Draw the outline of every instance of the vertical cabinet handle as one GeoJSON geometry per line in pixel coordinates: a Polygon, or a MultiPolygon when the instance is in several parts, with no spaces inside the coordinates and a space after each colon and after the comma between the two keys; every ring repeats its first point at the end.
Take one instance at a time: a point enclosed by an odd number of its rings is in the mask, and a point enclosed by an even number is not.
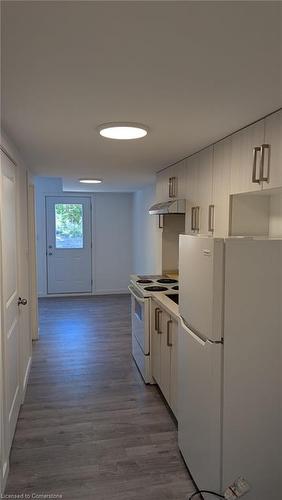
{"type": "Polygon", "coordinates": [[[194,229],[195,231],[199,231],[200,229],[200,208],[201,207],[197,206],[195,208],[195,218],[194,229]]]}
{"type": "Polygon", "coordinates": [[[268,144],[262,144],[260,149],[261,149],[260,169],[260,180],[261,182],[266,181],[264,182],[269,182],[270,164],[270,145],[268,144]],[[266,173],[266,177],[264,172],[265,162],[267,166],[266,173]],[[267,162],[265,158],[266,156],[266,150],[267,152],[267,162]]]}
{"type": "Polygon", "coordinates": [[[158,334],[162,334],[162,332],[160,328],[160,317],[162,313],[162,310],[158,308],[157,317],[157,332],[158,334]]]}
{"type": "Polygon", "coordinates": [[[210,232],[214,232],[214,206],[212,203],[210,206],[209,204],[208,221],[208,231],[210,232]]]}
{"type": "Polygon", "coordinates": [[[177,196],[177,177],[173,177],[172,180],[173,178],[173,197],[176,198],[177,196]]]}
{"type": "Polygon", "coordinates": [[[258,147],[254,147],[253,150],[253,161],[252,178],[252,182],[255,183],[260,183],[261,181],[260,177],[261,173],[261,169],[262,161],[260,164],[260,174],[258,178],[257,175],[257,165],[258,153],[261,153],[262,149],[260,146],[258,147]]]}
{"type": "Polygon", "coordinates": [[[158,333],[158,314],[159,308],[155,308],[155,329],[158,333]]]}
{"type": "Polygon", "coordinates": [[[167,345],[168,347],[172,347],[173,344],[170,341],[170,325],[173,323],[172,320],[168,320],[170,321],[167,321],[167,345]]]}
{"type": "Polygon", "coordinates": [[[172,196],[172,177],[170,177],[169,180],[169,198],[173,197],[172,196]]]}
{"type": "Polygon", "coordinates": [[[193,232],[195,228],[194,227],[194,213],[195,207],[192,207],[191,210],[191,229],[193,232]]]}
{"type": "Polygon", "coordinates": [[[191,230],[194,231],[199,231],[200,221],[200,207],[198,206],[196,206],[191,208],[191,230]]]}
{"type": "Polygon", "coordinates": [[[163,221],[163,215],[159,214],[158,219],[158,226],[161,230],[162,229],[164,228],[163,221]]]}
{"type": "Polygon", "coordinates": [[[169,198],[175,198],[177,195],[177,189],[176,184],[177,178],[175,177],[170,177],[169,180],[169,198]]]}

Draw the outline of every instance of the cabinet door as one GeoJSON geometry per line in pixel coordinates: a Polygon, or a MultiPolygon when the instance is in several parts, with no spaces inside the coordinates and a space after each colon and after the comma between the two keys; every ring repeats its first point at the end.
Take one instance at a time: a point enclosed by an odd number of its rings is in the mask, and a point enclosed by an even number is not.
{"type": "Polygon", "coordinates": [[[198,232],[202,234],[209,234],[209,208],[212,203],[212,190],[213,186],[212,182],[213,176],[213,145],[212,147],[207,148],[200,152],[199,167],[198,171],[197,194],[197,204],[199,207],[199,211],[198,232]]]}
{"type": "Polygon", "coordinates": [[[161,378],[159,386],[162,392],[168,403],[170,403],[170,389],[171,353],[171,349],[169,339],[171,324],[171,320],[169,315],[163,310],[162,315],[163,322],[162,322],[161,345],[161,378]]]}
{"type": "MultiPolygon", "coordinates": [[[[262,184],[257,182],[253,182],[253,151],[255,147],[260,148],[264,141],[264,119],[232,135],[231,139],[232,143],[231,150],[231,194],[261,190],[262,184]]],[[[258,151],[256,160],[255,171],[255,178],[259,180],[260,170],[260,152],[258,151]]]]}
{"type": "Polygon", "coordinates": [[[151,314],[152,314],[151,319],[151,338],[152,370],[152,374],[154,379],[159,386],[161,383],[161,338],[163,329],[163,325],[162,316],[163,313],[155,301],[152,301],[151,314]]]}
{"type": "Polygon", "coordinates": [[[193,211],[197,205],[198,201],[198,175],[199,169],[200,155],[199,153],[189,157],[186,161],[186,196],[187,201],[186,206],[186,234],[195,234],[196,230],[192,227],[195,225],[193,221],[195,213],[193,211]]]}
{"type": "Polygon", "coordinates": [[[212,224],[214,229],[213,233],[214,237],[227,237],[229,233],[229,215],[230,193],[230,178],[231,156],[231,137],[221,141],[214,145],[213,170],[213,203],[212,224]]]}
{"type": "Polygon", "coordinates": [[[282,110],[276,113],[271,115],[265,119],[265,140],[264,142],[270,146],[270,154],[268,158],[268,152],[266,149],[266,158],[263,175],[268,178],[268,183],[267,181],[263,183],[263,188],[265,189],[282,187],[282,110]],[[269,160],[269,172],[266,164],[269,160]]]}
{"type": "Polygon", "coordinates": [[[177,361],[178,360],[177,353],[178,331],[178,322],[173,320],[170,325],[169,338],[169,342],[171,345],[170,350],[171,348],[171,362],[170,385],[170,406],[176,418],[177,418],[177,387],[178,384],[177,375],[178,366],[177,361]]]}
{"type": "Polygon", "coordinates": [[[186,162],[187,161],[183,160],[182,161],[176,164],[173,169],[173,175],[176,179],[176,197],[179,199],[185,199],[186,197],[186,162]]]}
{"type": "MultiPolygon", "coordinates": [[[[178,198],[178,172],[177,165],[172,165],[174,166],[168,168],[157,174],[156,198],[156,202],[163,202],[167,201],[171,198],[178,198]]],[[[181,172],[181,168],[179,166],[179,173],[181,172]]]]}
{"type": "Polygon", "coordinates": [[[175,165],[172,166],[167,169],[166,168],[167,178],[167,199],[180,198],[179,194],[181,190],[180,185],[181,166],[181,162],[180,162],[175,165]]]}
{"type": "Polygon", "coordinates": [[[162,171],[162,172],[157,173],[156,186],[156,202],[163,202],[168,200],[168,177],[166,171],[162,171]]]}

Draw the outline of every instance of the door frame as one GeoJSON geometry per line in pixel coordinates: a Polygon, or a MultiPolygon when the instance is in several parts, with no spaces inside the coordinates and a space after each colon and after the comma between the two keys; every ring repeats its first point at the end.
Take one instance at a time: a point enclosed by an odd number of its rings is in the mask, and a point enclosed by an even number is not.
{"type": "MultiPolygon", "coordinates": [[[[3,353],[3,339],[1,333],[0,340],[0,494],[3,493],[9,469],[8,462],[6,459],[5,452],[6,452],[4,438],[5,434],[4,425],[4,388],[3,353]]],[[[2,312],[3,306],[2,298],[3,296],[3,292],[2,279],[0,279],[0,332],[3,332],[4,325],[3,324],[3,316],[2,312]]],[[[1,216],[0,219],[0,276],[2,276],[2,239],[1,216]]],[[[0,191],[2,191],[2,176],[0,170],[0,191]]],[[[1,212],[1,201],[0,199],[0,214],[1,212]]]]}
{"type": "Polygon", "coordinates": [[[94,282],[94,274],[95,254],[93,242],[94,224],[94,218],[93,213],[95,201],[93,193],[67,192],[60,193],[56,193],[48,193],[43,194],[44,198],[44,222],[45,226],[44,231],[44,241],[45,261],[44,259],[45,267],[45,277],[46,287],[44,296],[39,295],[39,299],[41,297],[60,297],[83,296],[90,296],[94,294],[95,285],[94,282]],[[47,243],[48,239],[47,234],[47,197],[72,198],[88,198],[90,201],[90,227],[91,235],[90,233],[91,256],[91,291],[89,292],[58,293],[48,293],[48,276],[47,247],[47,243]]]}
{"type": "Polygon", "coordinates": [[[29,285],[30,307],[30,326],[31,330],[32,340],[39,340],[38,308],[37,278],[37,269],[36,246],[36,235],[35,212],[35,186],[28,181],[27,185],[28,193],[27,197],[28,199],[28,236],[29,258],[29,262],[30,280],[29,285]]]}

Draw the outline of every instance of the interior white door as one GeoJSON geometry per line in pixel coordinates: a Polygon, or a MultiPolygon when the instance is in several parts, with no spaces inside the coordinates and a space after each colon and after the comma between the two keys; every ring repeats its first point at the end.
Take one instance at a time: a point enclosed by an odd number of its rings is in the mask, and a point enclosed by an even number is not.
{"type": "Polygon", "coordinates": [[[69,197],[65,196],[57,197],[48,197],[46,199],[47,269],[47,289],[49,294],[72,293],[91,293],[92,283],[91,246],[91,202],[89,197],[69,197]]]}
{"type": "Polygon", "coordinates": [[[3,350],[4,397],[4,438],[5,456],[8,456],[14,433],[21,401],[20,359],[19,344],[19,310],[18,301],[19,297],[18,288],[18,255],[17,232],[17,201],[16,168],[5,154],[1,151],[1,242],[2,264],[2,306],[3,316],[2,320],[3,328],[2,346],[3,350]]]}

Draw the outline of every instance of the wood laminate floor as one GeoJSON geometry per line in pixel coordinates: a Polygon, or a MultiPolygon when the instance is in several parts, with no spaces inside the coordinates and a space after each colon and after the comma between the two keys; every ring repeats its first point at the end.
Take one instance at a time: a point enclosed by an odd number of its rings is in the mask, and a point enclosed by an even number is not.
{"type": "Polygon", "coordinates": [[[125,500],[185,500],[194,489],[177,447],[177,434],[175,424],[156,387],[145,385],[131,357],[130,314],[130,301],[127,295],[74,298],[49,298],[40,300],[40,340],[34,343],[33,363],[25,401],[21,409],[11,454],[10,471],[5,495],[24,494],[28,498],[39,498],[31,495],[62,495],[62,499],[125,500]]]}

